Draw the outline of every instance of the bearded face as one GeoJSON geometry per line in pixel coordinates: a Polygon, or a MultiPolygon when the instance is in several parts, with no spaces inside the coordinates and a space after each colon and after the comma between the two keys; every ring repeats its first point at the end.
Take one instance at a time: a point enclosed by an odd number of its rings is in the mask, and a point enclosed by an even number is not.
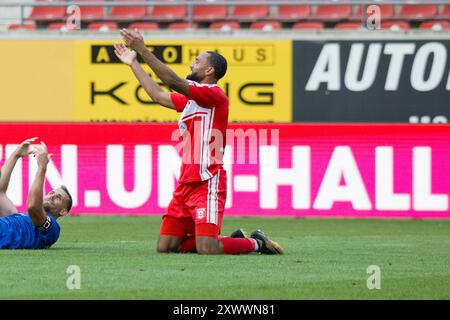
{"type": "Polygon", "coordinates": [[[189,74],[186,78],[188,80],[192,81],[199,82],[201,81],[200,77],[196,74],[194,73],[189,74]]]}
{"type": "Polygon", "coordinates": [[[209,56],[207,52],[201,54],[190,64],[190,68],[191,72],[185,79],[193,81],[201,83],[200,82],[206,77],[207,69],[208,71],[211,67],[211,66],[209,62],[209,56]]]}

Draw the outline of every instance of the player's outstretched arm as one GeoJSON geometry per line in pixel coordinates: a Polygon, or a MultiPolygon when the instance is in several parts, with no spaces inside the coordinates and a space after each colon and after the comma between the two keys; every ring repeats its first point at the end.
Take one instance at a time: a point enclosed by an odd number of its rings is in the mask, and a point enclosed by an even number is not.
{"type": "Polygon", "coordinates": [[[189,94],[189,82],[185,79],[178,76],[174,71],[161,61],[152,53],[146,47],[142,36],[137,30],[133,31],[125,29],[122,29],[120,32],[125,42],[129,47],[137,52],[142,57],[146,64],[150,67],[166,86],[186,96],[190,95],[189,94]]]}
{"type": "Polygon", "coordinates": [[[1,169],[0,182],[0,216],[4,216],[18,211],[12,202],[6,195],[12,172],[19,158],[27,156],[29,154],[28,149],[30,145],[38,138],[36,137],[27,139],[21,143],[6,161],[4,165],[1,169]]]}
{"type": "Polygon", "coordinates": [[[170,97],[170,93],[163,90],[145,71],[138,62],[136,58],[136,52],[128,49],[124,45],[120,44],[115,44],[114,46],[117,57],[124,63],[130,66],[133,72],[143,88],[152,99],[154,101],[163,106],[173,109],[175,109],[170,97]]]}
{"type": "Polygon", "coordinates": [[[34,180],[29,191],[27,201],[27,205],[28,213],[30,217],[33,224],[38,227],[43,225],[46,221],[47,215],[44,210],[43,205],[43,192],[46,172],[47,166],[53,154],[47,154],[47,148],[44,142],[41,142],[41,147],[37,147],[33,150],[31,152],[36,158],[38,166],[38,169],[34,180]]]}
{"type": "Polygon", "coordinates": [[[27,139],[21,143],[6,161],[4,165],[1,169],[0,184],[0,193],[6,192],[8,187],[12,172],[15,166],[18,159],[26,156],[29,154],[28,149],[31,144],[36,141],[37,137],[27,139]]]}

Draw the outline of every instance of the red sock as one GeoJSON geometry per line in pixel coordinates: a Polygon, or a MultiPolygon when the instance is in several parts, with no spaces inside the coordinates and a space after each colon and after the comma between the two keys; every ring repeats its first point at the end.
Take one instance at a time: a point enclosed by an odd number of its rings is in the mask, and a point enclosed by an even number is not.
{"type": "Polygon", "coordinates": [[[185,253],[196,253],[196,240],[194,236],[189,236],[191,235],[187,236],[183,239],[181,244],[180,247],[180,252],[185,253]]]}
{"type": "Polygon", "coordinates": [[[253,252],[255,248],[254,242],[252,239],[244,238],[237,238],[223,237],[219,239],[221,242],[223,246],[223,253],[226,254],[239,254],[253,252]]]}

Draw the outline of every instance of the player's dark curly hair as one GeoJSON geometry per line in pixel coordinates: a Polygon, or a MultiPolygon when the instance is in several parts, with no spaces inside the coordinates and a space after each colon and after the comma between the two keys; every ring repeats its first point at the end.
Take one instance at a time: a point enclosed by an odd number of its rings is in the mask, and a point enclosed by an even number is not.
{"type": "Polygon", "coordinates": [[[68,200],[66,206],[67,212],[71,212],[70,211],[72,207],[72,203],[73,203],[72,197],[68,190],[66,186],[61,186],[61,188],[68,196],[68,200]]]}
{"type": "Polygon", "coordinates": [[[226,73],[227,69],[227,61],[223,56],[218,53],[214,51],[206,51],[209,55],[209,61],[211,65],[215,70],[215,75],[217,79],[218,80],[222,78],[226,73]]]}

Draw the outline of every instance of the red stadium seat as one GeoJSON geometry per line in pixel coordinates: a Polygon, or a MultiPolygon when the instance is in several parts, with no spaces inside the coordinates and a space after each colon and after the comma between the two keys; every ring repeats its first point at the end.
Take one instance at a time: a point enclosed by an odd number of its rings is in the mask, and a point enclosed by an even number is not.
{"type": "Polygon", "coordinates": [[[421,29],[429,29],[434,31],[449,30],[450,30],[450,22],[448,21],[424,21],[426,22],[422,22],[419,27],[421,29]]]}
{"type": "Polygon", "coordinates": [[[128,27],[128,29],[132,30],[136,29],[146,31],[157,30],[159,29],[159,25],[157,23],[151,22],[138,22],[134,23],[131,23],[128,27]]]}
{"type": "Polygon", "coordinates": [[[363,27],[360,22],[340,22],[342,23],[337,23],[334,28],[337,30],[359,30],[363,28],[363,27]]]}
{"type": "Polygon", "coordinates": [[[37,29],[36,24],[33,22],[27,22],[22,25],[20,24],[12,24],[8,25],[7,30],[10,31],[19,31],[21,30],[34,31],[37,29]]]}
{"type": "Polygon", "coordinates": [[[218,30],[225,31],[238,30],[240,29],[240,25],[238,22],[234,21],[222,21],[218,22],[215,22],[210,24],[209,27],[210,30],[218,30]]]}
{"type": "Polygon", "coordinates": [[[306,5],[288,5],[282,6],[281,4],[278,8],[277,18],[282,21],[299,20],[308,18],[310,16],[311,12],[310,6],[306,5]]]}
{"type": "Polygon", "coordinates": [[[404,21],[381,21],[381,23],[380,28],[384,30],[398,31],[402,30],[406,30],[410,29],[410,25],[408,22],[404,21]]]}
{"type": "MultiPolygon", "coordinates": [[[[114,6],[116,7],[112,7],[108,18],[116,20],[127,20],[138,19],[146,17],[147,13],[147,6],[114,6]]],[[[134,1],[135,3],[135,0],[113,0],[116,2],[123,1],[121,2],[134,1]]]]}
{"type": "Polygon", "coordinates": [[[93,22],[88,24],[87,29],[90,31],[98,31],[105,32],[118,30],[118,24],[115,22],[93,22]]]}
{"type": "MultiPolygon", "coordinates": [[[[183,5],[172,5],[168,6],[156,5],[151,9],[150,17],[153,19],[160,20],[182,20],[186,18],[187,14],[187,6],[183,5]]],[[[167,2],[174,1],[176,0],[165,0],[167,2]]]]}
{"type": "MultiPolygon", "coordinates": [[[[193,9],[193,17],[195,21],[208,21],[206,22],[221,20],[226,19],[228,15],[228,7],[225,5],[207,5],[203,6],[194,6],[193,9]]],[[[205,0],[202,2],[210,3],[216,1],[214,0],[205,0]]]]}
{"type": "MultiPolygon", "coordinates": [[[[52,20],[63,20],[66,15],[66,6],[36,6],[35,8],[34,6],[29,17],[27,20],[45,21],[52,20]]],[[[60,2],[62,1],[56,0],[36,0],[36,2],[60,2]]]]}
{"type": "MultiPolygon", "coordinates": [[[[84,6],[80,5],[80,9],[81,19],[82,21],[86,21],[101,20],[105,15],[105,7],[101,6],[84,6]]],[[[77,0],[77,2],[104,2],[107,0],[77,0]]]]}
{"type": "Polygon", "coordinates": [[[347,19],[351,17],[352,15],[352,6],[350,5],[320,5],[322,6],[317,6],[315,12],[313,12],[312,16],[316,19],[328,21],[326,20],[336,20],[347,19]]]}
{"type": "Polygon", "coordinates": [[[198,27],[199,27],[197,23],[193,23],[191,27],[189,27],[189,23],[187,22],[176,22],[168,25],[168,30],[189,30],[190,28],[193,29],[198,29],[198,27]]]}
{"type": "Polygon", "coordinates": [[[436,16],[437,12],[437,6],[435,5],[402,5],[400,9],[399,16],[399,17],[409,19],[417,19],[430,18],[436,16]]]}
{"type": "Polygon", "coordinates": [[[73,30],[70,24],[68,26],[66,22],[55,22],[49,24],[46,29],[52,31],[59,31],[64,32],[73,31],[73,30]]]}
{"type": "Polygon", "coordinates": [[[297,30],[320,30],[325,28],[325,26],[323,22],[296,22],[292,27],[292,29],[297,30]]]}
{"type": "MultiPolygon", "coordinates": [[[[381,18],[384,19],[390,19],[394,17],[395,15],[395,6],[393,5],[378,5],[378,6],[380,9],[381,18]]],[[[354,15],[353,15],[352,19],[359,20],[361,20],[362,14],[362,6],[357,6],[357,8],[354,15]]],[[[366,11],[367,9],[368,5],[367,7],[366,5],[366,11]]]]}
{"type": "Polygon", "coordinates": [[[439,17],[444,18],[450,18],[450,5],[444,5],[441,12],[439,13],[439,17]]]}
{"type": "Polygon", "coordinates": [[[255,0],[255,5],[243,5],[233,6],[231,10],[232,11],[231,16],[233,19],[250,21],[258,19],[263,19],[269,16],[269,5],[257,5],[264,1],[259,1],[255,0]]]}
{"type": "Polygon", "coordinates": [[[282,27],[281,23],[277,21],[260,21],[258,22],[254,22],[250,25],[250,29],[255,30],[271,31],[274,30],[280,30],[282,27]]]}

